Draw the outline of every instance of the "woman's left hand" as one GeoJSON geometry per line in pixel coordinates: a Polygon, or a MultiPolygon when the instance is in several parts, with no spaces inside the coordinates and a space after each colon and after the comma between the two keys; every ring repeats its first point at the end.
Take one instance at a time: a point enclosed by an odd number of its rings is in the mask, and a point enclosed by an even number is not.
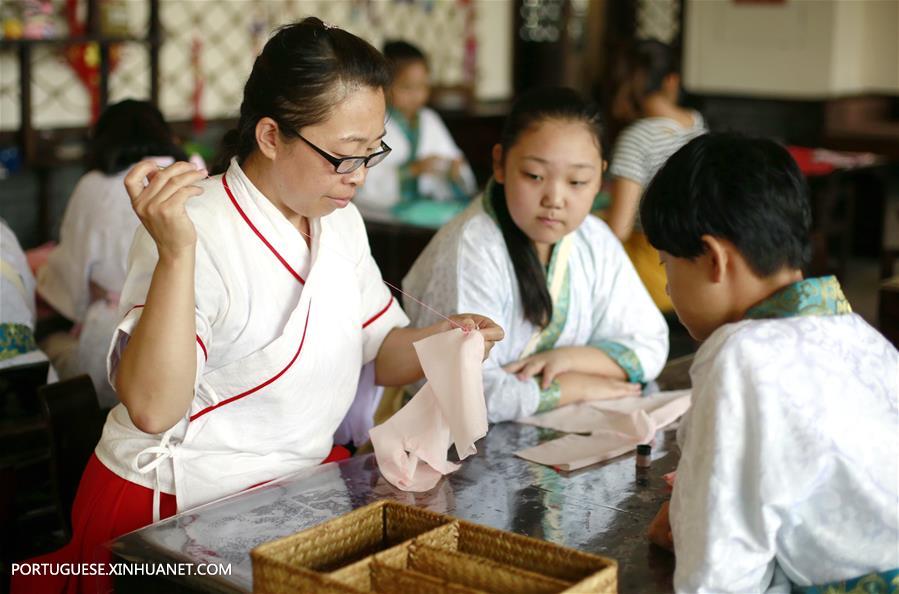
{"type": "Polygon", "coordinates": [[[504,366],[504,370],[510,373],[516,374],[519,379],[525,380],[537,375],[542,375],[541,388],[545,389],[549,387],[555,378],[561,374],[574,370],[574,363],[569,351],[564,348],[557,348],[532,355],[504,366]]]}
{"type": "Polygon", "coordinates": [[[482,334],[485,344],[483,360],[487,359],[491,350],[495,344],[504,338],[504,330],[489,318],[476,314],[459,314],[450,316],[453,324],[445,321],[443,330],[448,330],[453,328],[460,327],[466,331],[477,330],[482,334]]]}

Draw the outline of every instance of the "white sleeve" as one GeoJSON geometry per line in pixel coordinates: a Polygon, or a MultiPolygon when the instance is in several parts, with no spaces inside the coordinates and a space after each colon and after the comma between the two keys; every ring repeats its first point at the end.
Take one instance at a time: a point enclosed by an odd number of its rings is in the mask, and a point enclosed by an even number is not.
{"type": "MultiPolygon", "coordinates": [[[[512,298],[519,290],[516,278],[508,274],[505,258],[485,251],[482,239],[471,233],[464,235],[458,249],[458,265],[456,272],[456,302],[453,313],[474,313],[487,316],[508,331],[511,325],[516,323],[512,298]]],[[[514,344],[500,342],[493,349],[483,365],[483,386],[489,421],[493,423],[513,420],[555,407],[560,397],[560,387],[557,382],[545,390],[541,390],[537,378],[521,380],[514,374],[504,370],[502,366],[516,361],[521,353],[514,352],[514,344]]],[[[500,237],[504,256],[506,243],[500,237]]]]}
{"type": "Polygon", "coordinates": [[[692,406],[685,421],[688,425],[683,433],[682,451],[670,509],[670,518],[676,553],[675,590],[679,593],[709,592],[722,593],[764,592],[771,582],[775,568],[776,535],[780,522],[774,510],[766,506],[761,493],[765,492],[766,470],[760,451],[764,430],[757,412],[758,398],[751,374],[741,371],[742,355],[735,348],[721,351],[694,382],[692,406]]]}
{"type": "Polygon", "coordinates": [[[620,243],[613,238],[609,237],[593,243],[598,272],[594,295],[598,296],[594,301],[594,325],[589,344],[605,352],[625,370],[631,382],[649,382],[656,378],[664,366],[668,352],[668,328],[663,316],[651,298],[620,243]]]}
{"type": "MultiPolygon", "coordinates": [[[[154,241],[144,227],[140,226],[136,231],[130,252],[128,272],[119,305],[121,321],[114,332],[107,357],[107,368],[110,385],[115,386],[115,377],[120,360],[131,334],[140,319],[158,259],[158,252],[154,241]]],[[[195,388],[204,370],[208,356],[207,347],[211,342],[213,325],[223,307],[223,299],[227,293],[220,275],[212,263],[202,241],[198,241],[196,249],[195,282],[195,309],[197,366],[195,388]]]]}
{"type": "Polygon", "coordinates": [[[409,326],[409,320],[398,301],[394,298],[390,290],[383,280],[379,269],[372,255],[361,217],[357,217],[358,227],[356,231],[362,242],[360,258],[357,263],[356,269],[361,291],[361,313],[363,336],[363,365],[374,360],[384,340],[393,328],[409,326]]]}

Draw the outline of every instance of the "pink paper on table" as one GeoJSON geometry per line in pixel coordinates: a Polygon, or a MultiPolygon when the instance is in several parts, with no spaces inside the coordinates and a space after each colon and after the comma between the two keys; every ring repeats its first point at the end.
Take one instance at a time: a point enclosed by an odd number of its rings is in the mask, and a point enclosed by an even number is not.
{"type": "Polygon", "coordinates": [[[559,407],[548,412],[519,419],[515,422],[548,428],[568,433],[592,433],[609,428],[610,418],[607,413],[614,412],[627,414],[640,410],[649,413],[690,394],[689,389],[656,393],[648,396],[635,396],[616,399],[591,401],[559,407]]]}
{"type": "Polygon", "coordinates": [[[543,414],[521,419],[517,422],[566,431],[572,434],[515,453],[520,458],[566,470],[574,470],[622,455],[637,445],[650,442],[658,430],[672,423],[685,413],[691,403],[689,389],[672,392],[663,392],[647,397],[633,397],[565,406],[543,414]],[[574,434],[589,432],[589,435],[574,434]]]}
{"type": "Polygon", "coordinates": [[[413,343],[428,381],[411,401],[384,423],[371,429],[369,433],[381,473],[392,484],[402,490],[420,492],[433,488],[442,476],[456,470],[460,465],[447,461],[447,449],[454,442],[460,461],[477,451],[473,443],[487,434],[487,419],[481,371],[484,343],[481,332],[455,329],[413,343]]]}

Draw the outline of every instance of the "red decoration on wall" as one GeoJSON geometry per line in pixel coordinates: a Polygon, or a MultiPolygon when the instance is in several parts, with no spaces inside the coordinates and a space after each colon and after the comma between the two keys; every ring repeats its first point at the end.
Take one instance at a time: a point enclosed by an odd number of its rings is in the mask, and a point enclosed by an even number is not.
{"type": "Polygon", "coordinates": [[[464,37],[463,79],[473,90],[477,81],[477,39],[475,5],[469,0],[458,0],[461,7],[467,8],[464,31],[464,37]]]}
{"type": "MultiPolygon", "coordinates": [[[[95,42],[69,46],[65,54],[66,61],[73,70],[88,92],[91,102],[91,121],[96,122],[100,114],[100,98],[99,94],[100,80],[100,45],[95,42]]],[[[65,15],[71,37],[79,37],[88,35],[86,24],[77,18],[79,0],[66,0],[65,7],[65,15]]],[[[109,53],[109,72],[111,73],[119,62],[119,45],[111,45],[109,53]]]]}

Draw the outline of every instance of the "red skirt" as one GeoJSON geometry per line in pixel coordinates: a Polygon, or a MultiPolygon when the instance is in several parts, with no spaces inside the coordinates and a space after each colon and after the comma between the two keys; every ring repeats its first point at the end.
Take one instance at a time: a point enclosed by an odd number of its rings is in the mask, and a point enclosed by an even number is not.
{"type": "MultiPolygon", "coordinates": [[[[152,523],[153,491],[116,475],[98,460],[94,453],[89,460],[80,482],[73,506],[72,515],[73,537],[66,546],[52,553],[24,561],[20,565],[41,563],[44,575],[24,575],[21,569],[11,578],[11,594],[42,593],[92,594],[113,592],[113,576],[91,575],[61,575],[61,564],[69,564],[69,568],[84,563],[106,564],[106,573],[112,558],[111,553],[104,545],[111,540],[152,523]],[[57,575],[48,574],[51,565],[57,575]]],[[[164,519],[176,513],[176,499],[174,495],[160,493],[160,518],[164,519]]],[[[322,464],[349,458],[349,451],[340,446],[335,446],[322,464]]]]}
{"type": "MultiPolygon", "coordinates": [[[[61,564],[77,564],[84,563],[107,564],[111,562],[111,553],[103,544],[117,537],[152,523],[153,491],[118,476],[101,463],[96,455],[92,455],[85,469],[73,505],[72,516],[73,538],[66,546],[52,553],[28,560],[22,563],[51,563],[57,575],[24,575],[20,572],[11,578],[11,594],[36,592],[104,594],[113,590],[112,576],[95,575],[60,575],[61,564]]],[[[160,514],[163,519],[176,513],[176,500],[173,495],[162,493],[160,501],[160,514]]],[[[51,565],[42,565],[46,574],[51,565]]]]}

